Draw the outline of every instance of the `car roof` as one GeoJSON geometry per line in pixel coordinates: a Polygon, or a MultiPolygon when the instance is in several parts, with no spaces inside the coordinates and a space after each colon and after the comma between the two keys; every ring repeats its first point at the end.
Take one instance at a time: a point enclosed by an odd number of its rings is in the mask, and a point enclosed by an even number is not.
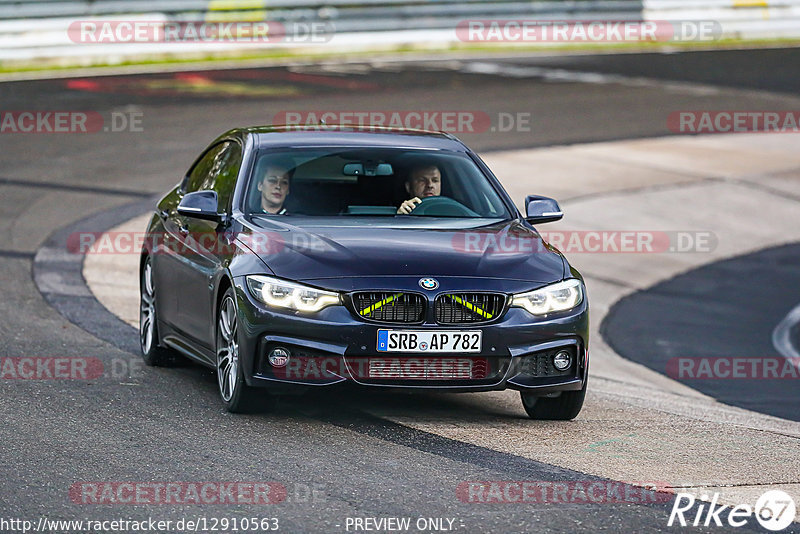
{"type": "Polygon", "coordinates": [[[382,127],[337,125],[281,126],[259,126],[240,129],[245,133],[253,135],[258,148],[333,146],[436,149],[462,152],[466,152],[467,148],[456,138],[448,133],[432,131],[382,127]]]}

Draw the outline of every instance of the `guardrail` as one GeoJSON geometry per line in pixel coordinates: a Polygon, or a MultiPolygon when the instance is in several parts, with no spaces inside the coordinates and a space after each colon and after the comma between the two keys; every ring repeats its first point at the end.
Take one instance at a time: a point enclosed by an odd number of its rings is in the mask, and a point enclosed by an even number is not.
{"type": "Polygon", "coordinates": [[[712,20],[720,23],[723,37],[750,39],[767,38],[800,38],[800,0],[643,0],[643,19],[648,20],[712,20]]]}
{"type": "Polygon", "coordinates": [[[432,1],[386,0],[269,0],[167,0],[159,2],[123,0],[72,1],[46,0],[30,0],[23,2],[12,0],[0,0],[0,19],[104,16],[122,14],[162,13],[169,16],[234,14],[247,20],[269,19],[347,21],[359,18],[371,17],[377,21],[382,18],[412,18],[422,22],[429,17],[477,16],[488,17],[508,16],[513,17],[558,14],[570,15],[576,13],[641,10],[640,0],[573,0],[530,2],[499,0],[438,0],[432,1]]]}
{"type": "Polygon", "coordinates": [[[469,19],[518,19],[548,21],[652,21],[697,20],[714,21],[721,30],[721,37],[752,38],[781,37],[800,37],[800,0],[571,0],[567,1],[453,0],[414,1],[408,0],[189,0],[137,1],[133,0],[0,0],[0,62],[63,58],[73,63],[82,58],[85,63],[122,61],[133,57],[164,54],[189,55],[280,47],[293,48],[326,44],[329,50],[352,47],[389,48],[422,42],[448,44],[460,42],[456,30],[459,23],[469,19]],[[330,35],[318,43],[293,41],[263,43],[178,43],[136,42],[96,44],[77,42],[69,31],[71,23],[88,20],[156,22],[179,21],[268,21],[281,24],[324,24],[330,35]]]}
{"type": "Polygon", "coordinates": [[[70,24],[83,20],[156,22],[177,21],[268,21],[285,24],[320,23],[335,31],[325,42],[329,50],[355,47],[390,48],[422,42],[447,44],[457,42],[456,25],[467,19],[513,19],[518,18],[548,20],[637,20],[641,17],[642,0],[585,0],[528,2],[501,0],[446,0],[426,1],[392,0],[274,0],[260,0],[183,0],[147,1],[115,0],[79,1],[35,0],[26,1],[0,0],[0,61],[33,61],[43,58],[63,58],[72,62],[81,59],[86,63],[158,54],[197,55],[243,49],[318,47],[319,43],[290,42],[272,43],[119,43],[100,45],[73,42],[68,32],[70,24]]]}

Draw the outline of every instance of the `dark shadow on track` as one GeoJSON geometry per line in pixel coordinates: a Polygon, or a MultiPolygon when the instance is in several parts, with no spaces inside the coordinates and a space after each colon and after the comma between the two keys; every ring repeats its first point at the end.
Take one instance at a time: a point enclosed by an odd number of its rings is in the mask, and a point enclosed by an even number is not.
{"type": "Polygon", "coordinates": [[[724,87],[744,88],[791,94],[800,93],[800,70],[794,67],[800,62],[800,48],[767,48],[742,50],[677,51],[628,54],[594,54],[554,56],[510,61],[523,64],[535,64],[555,68],[639,77],[668,81],[681,81],[708,84],[724,87]]]}
{"type": "MultiPolygon", "coordinates": [[[[601,327],[601,332],[607,342],[621,355],[660,373],[676,376],[678,358],[726,358],[776,359],[782,364],[777,373],[785,378],[764,378],[759,364],[754,378],[733,378],[727,363],[710,373],[700,371],[699,364],[683,376],[699,376],[703,378],[679,378],[681,382],[724,403],[800,422],[800,378],[783,370],[786,361],[773,345],[772,336],[775,327],[800,301],[800,245],[794,244],[769,249],[703,266],[622,299],[612,307],[601,327]]],[[[752,363],[743,361],[738,374],[751,375],[752,363]]]]}

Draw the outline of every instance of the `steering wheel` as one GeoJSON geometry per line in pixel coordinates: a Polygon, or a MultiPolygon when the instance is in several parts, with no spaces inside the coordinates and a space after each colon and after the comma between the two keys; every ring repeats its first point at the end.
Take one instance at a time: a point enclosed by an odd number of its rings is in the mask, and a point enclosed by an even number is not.
{"type": "Polygon", "coordinates": [[[453,216],[478,217],[477,213],[452,198],[444,196],[434,196],[430,197],[425,197],[421,199],[421,203],[415,207],[415,209],[411,211],[410,215],[427,216],[453,216]]]}

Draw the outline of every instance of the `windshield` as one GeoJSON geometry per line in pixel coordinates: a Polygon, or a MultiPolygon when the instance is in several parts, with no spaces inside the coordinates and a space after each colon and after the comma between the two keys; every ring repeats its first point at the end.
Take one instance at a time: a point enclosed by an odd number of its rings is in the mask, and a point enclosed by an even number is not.
{"type": "Polygon", "coordinates": [[[375,148],[362,149],[344,148],[317,148],[262,152],[258,155],[248,187],[246,211],[251,214],[358,217],[368,216],[407,217],[509,218],[509,213],[500,197],[487,178],[470,158],[464,154],[441,151],[375,148]]]}

